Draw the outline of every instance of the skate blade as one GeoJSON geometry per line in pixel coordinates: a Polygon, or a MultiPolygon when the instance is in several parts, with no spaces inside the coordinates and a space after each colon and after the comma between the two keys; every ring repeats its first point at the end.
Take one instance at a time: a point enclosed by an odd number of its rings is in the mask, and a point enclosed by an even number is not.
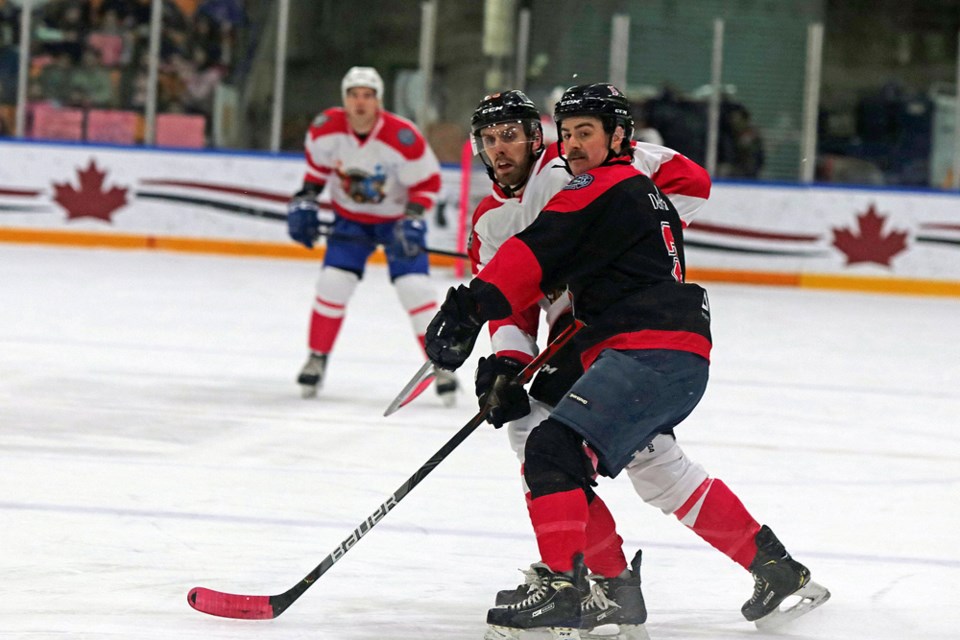
{"type": "Polygon", "coordinates": [[[574,628],[564,627],[537,628],[531,629],[521,629],[506,627],[495,625],[490,625],[485,634],[483,640],[520,640],[522,634],[527,631],[534,632],[549,631],[550,637],[554,640],[581,640],[581,636],[578,629],[574,628]]]}
{"type": "Polygon", "coordinates": [[[829,599],[831,594],[827,589],[812,580],[785,599],[778,609],[755,621],[756,628],[765,631],[775,629],[795,619],[808,613],[823,604],[829,599]],[[800,598],[791,605],[784,607],[785,603],[795,600],[798,596],[800,598]]]}
{"type": "Polygon", "coordinates": [[[599,626],[589,630],[581,630],[581,636],[582,640],[651,640],[643,624],[633,625],[621,624],[620,626],[613,624],[599,626]]]}
{"type": "Polygon", "coordinates": [[[483,640],[519,640],[520,634],[522,630],[494,625],[490,625],[485,634],[483,640]]]}
{"type": "Polygon", "coordinates": [[[315,385],[301,385],[301,398],[308,399],[317,397],[319,387],[315,385]]]}

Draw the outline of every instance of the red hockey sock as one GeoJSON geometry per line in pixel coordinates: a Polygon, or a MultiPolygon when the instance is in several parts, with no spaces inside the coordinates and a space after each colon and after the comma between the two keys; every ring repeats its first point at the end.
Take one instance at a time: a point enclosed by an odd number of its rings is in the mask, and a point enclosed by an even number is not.
{"type": "Polygon", "coordinates": [[[529,510],[542,561],[555,572],[571,571],[573,567],[573,556],[577,553],[582,553],[585,547],[587,522],[589,517],[586,496],[581,488],[568,491],[550,494],[533,499],[530,503],[529,510]]]}
{"type": "Polygon", "coordinates": [[[760,525],[748,512],[737,496],[719,479],[707,478],[674,514],[681,522],[714,547],[748,570],[757,550],[754,537],[760,529],[760,525]]]}
{"type": "MultiPolygon", "coordinates": [[[[332,349],[343,322],[343,316],[335,318],[322,315],[314,311],[312,312],[309,333],[309,346],[310,350],[318,353],[330,353],[332,349]]],[[[326,306],[336,306],[331,303],[326,302],[326,306]]],[[[342,309],[344,305],[335,305],[342,309]]]]}
{"type": "Polygon", "coordinates": [[[626,559],[623,552],[623,541],[616,530],[616,524],[612,515],[603,501],[599,496],[595,495],[588,507],[589,518],[586,529],[586,546],[584,552],[585,563],[591,572],[605,577],[612,578],[619,576],[627,566],[626,559]]]}

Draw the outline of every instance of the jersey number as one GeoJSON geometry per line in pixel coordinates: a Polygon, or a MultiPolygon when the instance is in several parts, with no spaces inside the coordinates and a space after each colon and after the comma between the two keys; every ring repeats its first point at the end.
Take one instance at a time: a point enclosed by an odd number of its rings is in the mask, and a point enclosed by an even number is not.
{"type": "Polygon", "coordinates": [[[672,275],[677,282],[683,282],[683,273],[679,258],[675,239],[671,228],[669,222],[661,221],[661,230],[663,239],[669,256],[673,257],[672,275]]]}

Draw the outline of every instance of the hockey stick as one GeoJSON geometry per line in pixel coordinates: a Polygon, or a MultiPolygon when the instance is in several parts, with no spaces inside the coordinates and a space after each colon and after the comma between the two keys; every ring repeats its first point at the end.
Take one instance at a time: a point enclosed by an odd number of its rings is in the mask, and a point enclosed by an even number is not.
{"type": "MultiPolygon", "coordinates": [[[[374,241],[366,238],[344,234],[319,234],[318,238],[322,237],[330,239],[334,239],[341,241],[367,245],[372,244],[379,244],[374,241]]],[[[464,259],[468,257],[465,253],[428,247],[424,246],[421,250],[429,254],[464,259]]]]}
{"type": "MultiPolygon", "coordinates": [[[[226,593],[202,587],[192,588],[186,597],[190,606],[203,613],[227,618],[260,620],[277,618],[337,562],[364,536],[394,508],[417,485],[435,468],[483,422],[490,408],[485,406],[365,520],[316,567],[292,588],[278,595],[242,595],[226,593]]],[[[581,322],[576,322],[561,333],[532,361],[517,375],[517,380],[524,384],[583,326],[581,322]]]]}
{"type": "MultiPolygon", "coordinates": [[[[244,205],[214,201],[191,197],[141,191],[136,194],[137,198],[168,201],[209,207],[223,212],[241,214],[247,216],[278,221],[287,221],[287,215],[276,211],[244,205]]],[[[424,247],[423,251],[429,254],[464,259],[468,257],[465,253],[447,250],[424,247]]],[[[341,240],[366,243],[367,240],[354,236],[335,234],[334,238],[341,240]]],[[[333,209],[329,203],[320,203],[320,207],[326,209],[333,209]]],[[[323,236],[330,238],[329,234],[319,234],[318,237],[323,236]]]]}

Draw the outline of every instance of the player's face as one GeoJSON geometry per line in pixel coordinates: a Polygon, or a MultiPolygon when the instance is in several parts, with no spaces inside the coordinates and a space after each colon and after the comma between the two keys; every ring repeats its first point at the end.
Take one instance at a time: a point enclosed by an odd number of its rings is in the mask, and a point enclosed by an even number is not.
{"type": "Polygon", "coordinates": [[[344,106],[350,126],[358,133],[368,133],[372,128],[376,120],[380,104],[374,89],[363,87],[354,87],[347,90],[344,102],[344,106]]]}
{"type": "Polygon", "coordinates": [[[480,138],[482,149],[489,161],[498,182],[505,185],[516,185],[522,182],[531,169],[532,159],[530,140],[525,133],[522,123],[518,122],[511,122],[492,125],[480,130],[480,138]]]}
{"type": "Polygon", "coordinates": [[[586,116],[578,116],[564,119],[561,123],[560,132],[564,155],[574,175],[579,175],[597,167],[605,161],[611,148],[619,149],[623,136],[623,129],[618,126],[612,137],[607,135],[599,118],[586,116]]]}

